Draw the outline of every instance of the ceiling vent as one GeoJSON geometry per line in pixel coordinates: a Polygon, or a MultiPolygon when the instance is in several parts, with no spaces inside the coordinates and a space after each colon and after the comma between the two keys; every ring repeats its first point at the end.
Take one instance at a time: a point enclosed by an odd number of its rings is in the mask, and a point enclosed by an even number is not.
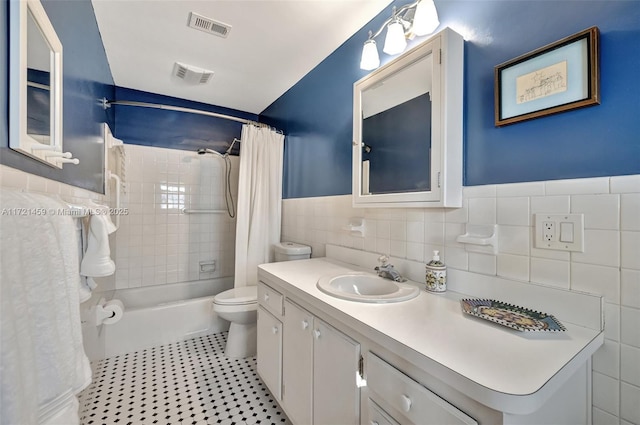
{"type": "Polygon", "coordinates": [[[232,27],[229,25],[219,21],[216,21],[193,12],[190,12],[189,21],[188,26],[192,28],[225,38],[227,37],[232,27]]]}
{"type": "Polygon", "coordinates": [[[176,61],[174,68],[174,75],[179,78],[190,84],[206,84],[210,80],[214,73],[213,71],[208,70],[189,65],[184,64],[176,61]]]}

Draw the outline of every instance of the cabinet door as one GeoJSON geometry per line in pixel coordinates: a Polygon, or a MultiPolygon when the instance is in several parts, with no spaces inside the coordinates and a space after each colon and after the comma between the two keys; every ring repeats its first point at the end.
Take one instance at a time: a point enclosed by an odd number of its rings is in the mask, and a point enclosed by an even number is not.
{"type": "Polygon", "coordinates": [[[312,389],[313,377],[313,340],[312,335],[314,319],[310,313],[287,300],[285,304],[285,313],[283,327],[283,404],[289,417],[294,424],[311,424],[313,399],[312,389]]]}
{"type": "Polygon", "coordinates": [[[258,306],[257,329],[257,370],[259,375],[265,383],[273,395],[279,400],[281,400],[282,368],[282,323],[274,317],[263,308],[258,306]]]}
{"type": "Polygon", "coordinates": [[[314,340],[313,389],[313,425],[336,424],[346,425],[351,424],[359,424],[360,400],[360,392],[356,382],[360,352],[360,345],[350,338],[315,317],[313,333],[314,340]]]}

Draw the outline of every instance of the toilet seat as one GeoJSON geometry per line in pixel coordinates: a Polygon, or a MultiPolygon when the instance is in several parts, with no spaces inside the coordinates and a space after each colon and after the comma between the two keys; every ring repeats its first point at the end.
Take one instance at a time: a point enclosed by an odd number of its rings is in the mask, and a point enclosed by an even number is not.
{"type": "Polygon", "coordinates": [[[257,286],[251,285],[253,286],[240,287],[227,290],[218,294],[214,298],[213,303],[220,305],[240,305],[257,304],[257,286]]]}

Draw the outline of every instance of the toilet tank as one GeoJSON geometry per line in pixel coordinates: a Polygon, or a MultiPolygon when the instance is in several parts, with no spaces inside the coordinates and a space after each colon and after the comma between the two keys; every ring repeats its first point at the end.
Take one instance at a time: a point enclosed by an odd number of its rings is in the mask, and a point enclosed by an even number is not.
{"type": "Polygon", "coordinates": [[[281,242],[274,245],[275,255],[275,261],[277,262],[295,260],[305,259],[309,259],[311,254],[311,247],[309,246],[291,242],[281,242]]]}

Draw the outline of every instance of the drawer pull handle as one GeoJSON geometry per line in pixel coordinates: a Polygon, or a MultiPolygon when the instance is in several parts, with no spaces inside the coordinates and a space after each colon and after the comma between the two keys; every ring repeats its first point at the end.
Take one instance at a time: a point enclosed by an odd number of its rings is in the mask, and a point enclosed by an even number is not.
{"type": "Polygon", "coordinates": [[[402,399],[402,407],[405,412],[409,412],[411,408],[412,403],[411,398],[404,394],[403,393],[401,397],[402,399]]]}
{"type": "Polygon", "coordinates": [[[371,425],[378,425],[380,424],[376,421],[371,421],[371,425]]]}
{"type": "Polygon", "coordinates": [[[269,299],[269,294],[267,293],[265,293],[264,297],[264,301],[268,301],[269,299]]]}
{"type": "Polygon", "coordinates": [[[278,332],[278,327],[274,326],[272,329],[273,334],[277,334],[278,332]]]}
{"type": "Polygon", "coordinates": [[[305,330],[309,327],[309,322],[307,320],[303,320],[302,323],[302,329],[305,330]]]}
{"type": "Polygon", "coordinates": [[[321,332],[317,329],[313,331],[314,337],[317,339],[319,339],[321,335],[321,332]]]}

